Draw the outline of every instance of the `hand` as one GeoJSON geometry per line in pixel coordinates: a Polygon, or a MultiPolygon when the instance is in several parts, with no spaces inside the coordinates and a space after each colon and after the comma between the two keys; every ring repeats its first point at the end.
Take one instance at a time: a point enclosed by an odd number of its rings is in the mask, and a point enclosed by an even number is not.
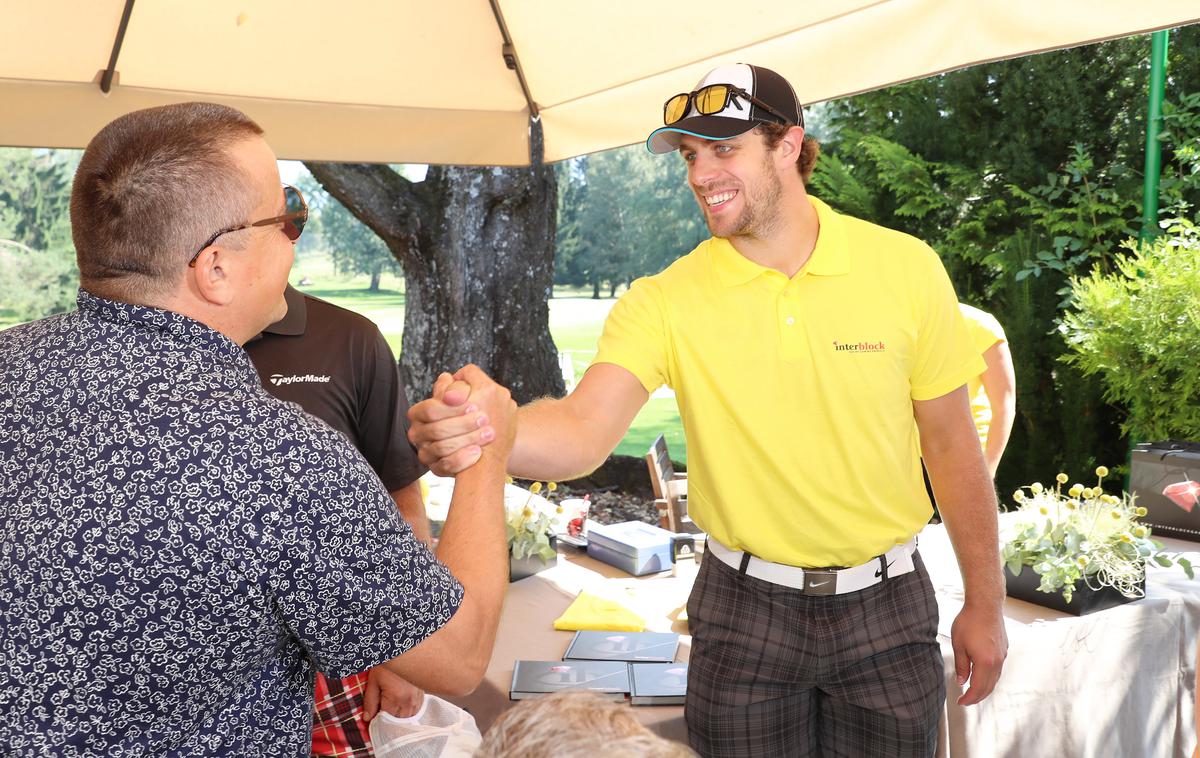
{"type": "Polygon", "coordinates": [[[369,670],[364,693],[364,718],[369,722],[382,710],[398,717],[409,717],[416,714],[424,701],[424,692],[401,677],[381,665],[369,670]]]}
{"type": "Polygon", "coordinates": [[[979,703],[991,694],[1000,676],[1008,645],[1001,609],[997,606],[964,606],[952,625],[951,637],[955,660],[956,680],[960,687],[970,682],[969,689],[957,699],[957,703],[964,706],[979,703]]]}
{"type": "Polygon", "coordinates": [[[476,402],[469,402],[473,387],[468,382],[456,379],[449,374],[441,373],[435,382],[431,398],[411,406],[408,412],[410,423],[409,440],[417,448],[420,461],[439,476],[452,476],[468,468],[480,459],[483,447],[489,445],[495,438],[495,431],[488,416],[476,402]]]}
{"type": "Polygon", "coordinates": [[[490,424],[481,428],[480,433],[489,443],[482,454],[499,460],[502,466],[506,463],[515,441],[516,429],[516,403],[512,400],[509,390],[493,381],[487,374],[473,364],[468,364],[453,375],[455,381],[444,394],[449,394],[458,390],[457,383],[466,382],[470,388],[469,403],[477,405],[490,424]]]}

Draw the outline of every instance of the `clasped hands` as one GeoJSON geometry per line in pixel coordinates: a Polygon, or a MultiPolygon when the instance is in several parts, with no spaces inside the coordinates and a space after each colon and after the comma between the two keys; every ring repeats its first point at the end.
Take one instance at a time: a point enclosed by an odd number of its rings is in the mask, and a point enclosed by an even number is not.
{"type": "Polygon", "coordinates": [[[506,459],[513,446],[516,429],[516,407],[507,389],[496,383],[476,365],[468,364],[453,374],[441,373],[435,381],[431,397],[410,407],[408,414],[410,425],[408,439],[417,448],[419,460],[438,476],[453,476],[471,467],[486,454],[506,459]]]}

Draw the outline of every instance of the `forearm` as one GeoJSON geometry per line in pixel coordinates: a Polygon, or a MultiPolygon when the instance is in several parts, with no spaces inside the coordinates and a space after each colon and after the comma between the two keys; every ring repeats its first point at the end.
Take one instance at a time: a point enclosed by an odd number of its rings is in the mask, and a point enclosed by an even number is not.
{"type": "Polygon", "coordinates": [[[439,559],[446,564],[465,589],[464,606],[468,606],[474,622],[468,630],[477,656],[482,656],[484,667],[490,658],[508,579],[508,557],[504,515],[504,492],[505,466],[502,460],[486,455],[473,468],[458,475],[445,524],[442,530],[436,553],[439,559]]]}
{"type": "Polygon", "coordinates": [[[464,597],[458,610],[441,629],[403,655],[385,664],[393,671],[418,686],[430,691],[453,695],[469,694],[481,681],[491,657],[508,578],[508,556],[504,522],[503,492],[505,471],[504,460],[486,454],[479,462],[457,477],[447,519],[435,553],[464,587],[464,597]]]}
{"type": "Polygon", "coordinates": [[[572,479],[589,473],[602,464],[617,445],[648,398],[648,393],[635,376],[623,367],[601,363],[590,367],[574,391],[567,398],[538,400],[519,409],[517,436],[509,467],[513,474],[521,477],[559,481],[572,479]]]}
{"type": "Polygon", "coordinates": [[[391,493],[392,498],[396,505],[401,515],[410,526],[415,537],[420,541],[426,544],[431,544],[431,529],[418,481],[414,481],[408,485],[391,493]]]}
{"type": "Polygon", "coordinates": [[[511,474],[524,478],[563,481],[586,475],[601,465],[619,441],[606,439],[589,423],[572,409],[568,398],[559,399],[543,398],[518,409],[518,430],[515,444],[508,466],[511,474]]]}
{"type": "Polygon", "coordinates": [[[1001,341],[988,348],[983,355],[987,367],[980,378],[983,389],[988,399],[992,414],[985,450],[985,457],[993,480],[1010,436],[1016,413],[1016,384],[1015,371],[1007,342],[1001,341]]]}
{"type": "Polygon", "coordinates": [[[963,580],[966,605],[1001,605],[1005,594],[1000,560],[996,498],[993,483],[980,453],[977,439],[968,438],[958,444],[937,444],[922,433],[922,452],[941,515],[953,546],[963,580]]]}
{"type": "Polygon", "coordinates": [[[984,455],[989,472],[994,480],[1001,459],[1009,441],[1015,416],[1015,397],[1009,397],[992,406],[992,418],[989,428],[984,455]]]}

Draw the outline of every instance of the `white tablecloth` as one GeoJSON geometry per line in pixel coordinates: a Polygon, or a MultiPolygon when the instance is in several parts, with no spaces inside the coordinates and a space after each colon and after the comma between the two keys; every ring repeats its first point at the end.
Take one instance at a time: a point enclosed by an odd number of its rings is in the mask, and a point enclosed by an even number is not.
{"type": "MultiPolygon", "coordinates": [[[[1181,570],[1149,565],[1146,599],[1077,618],[1016,599],[1006,599],[1004,613],[1010,648],[1002,678],[992,696],[980,704],[964,708],[955,703],[958,694],[949,631],[963,598],[960,575],[943,526],[930,526],[921,533],[918,544],[937,592],[948,695],[937,754],[945,758],[1188,758],[1196,742],[1193,713],[1197,633],[1200,628],[1200,581],[1188,580],[1181,570]]],[[[562,655],[572,634],[554,631],[551,624],[582,588],[621,599],[647,619],[650,630],[687,632],[679,618],[695,572],[691,565],[677,577],[669,573],[636,578],[569,548],[562,548],[558,566],[510,585],[493,658],[484,682],[474,695],[456,700],[471,710],[484,730],[511,703],[506,696],[515,658],[552,660],[562,655]]],[[[641,721],[665,736],[686,741],[681,706],[635,707],[641,721]]],[[[1162,539],[1172,551],[1196,551],[1198,544],[1162,539]]],[[[689,655],[690,638],[684,636],[679,658],[689,655]]],[[[1192,561],[1200,566],[1200,553],[1192,561]]]]}
{"type": "MultiPolygon", "coordinates": [[[[962,605],[962,582],[943,526],[932,526],[923,531],[918,542],[937,592],[940,615],[939,633],[946,663],[948,697],[939,754],[953,758],[1188,758],[1196,742],[1193,712],[1197,633],[1200,626],[1200,580],[1191,581],[1178,568],[1166,569],[1151,563],[1147,575],[1147,598],[1078,618],[1012,598],[1005,601],[1006,629],[1010,646],[1002,677],[992,695],[982,703],[964,708],[954,703],[957,691],[949,633],[951,624],[962,605]]],[[[1164,539],[1170,551],[1196,551],[1200,544],[1164,539]]]]}

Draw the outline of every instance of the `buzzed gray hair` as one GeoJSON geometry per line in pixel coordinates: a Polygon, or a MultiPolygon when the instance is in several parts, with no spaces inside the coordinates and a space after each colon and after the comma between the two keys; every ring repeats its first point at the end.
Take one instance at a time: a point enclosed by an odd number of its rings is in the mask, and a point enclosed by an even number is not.
{"type": "Polygon", "coordinates": [[[172,292],[192,256],[209,236],[221,229],[244,223],[257,204],[251,178],[237,166],[226,150],[238,141],[263,134],[262,128],[239,110],[213,103],[191,102],[135,111],[110,122],[88,143],[73,182],[70,210],[72,231],[82,287],[99,296],[129,302],[140,302],[172,292]]]}

